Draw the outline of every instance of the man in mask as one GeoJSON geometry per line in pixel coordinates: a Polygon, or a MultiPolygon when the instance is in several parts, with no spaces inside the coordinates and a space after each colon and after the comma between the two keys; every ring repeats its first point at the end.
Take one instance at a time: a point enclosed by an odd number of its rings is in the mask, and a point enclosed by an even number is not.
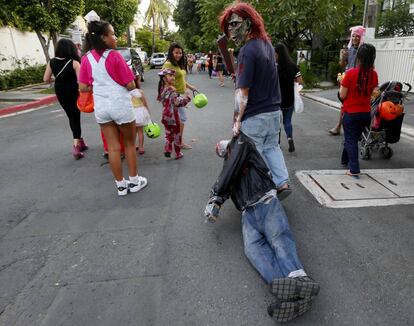
{"type": "Polygon", "coordinates": [[[241,131],[252,139],[258,151],[262,156],[271,172],[276,185],[279,199],[283,199],[292,192],[289,186],[289,178],[283,155],[278,143],[280,128],[280,107],[281,99],[277,69],[275,63],[274,49],[266,32],[262,18],[250,4],[238,2],[227,7],[220,18],[220,23],[222,31],[241,48],[238,57],[238,65],[236,75],[236,89],[235,93],[236,109],[234,116],[233,132],[235,136],[241,131]]]}
{"type": "Polygon", "coordinates": [[[215,222],[218,217],[220,208],[226,199],[230,197],[238,210],[242,211],[242,230],[245,254],[253,266],[270,286],[271,293],[276,297],[276,301],[268,307],[268,313],[278,322],[287,322],[303,314],[310,309],[314,298],[319,293],[319,284],[306,275],[296,251],[296,245],[290,230],[286,214],[276,195],[277,191],[269,170],[261,155],[257,151],[254,142],[241,132],[230,141],[220,141],[216,146],[217,155],[224,158],[223,168],[211,191],[209,200],[204,212],[208,222],[215,222]]]}

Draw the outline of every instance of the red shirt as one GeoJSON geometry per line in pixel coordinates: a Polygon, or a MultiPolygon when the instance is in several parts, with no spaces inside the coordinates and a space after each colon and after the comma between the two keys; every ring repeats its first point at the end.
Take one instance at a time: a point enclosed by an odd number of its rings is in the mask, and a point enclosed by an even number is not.
{"type": "MultiPolygon", "coordinates": [[[[110,77],[116,82],[122,86],[126,86],[127,84],[135,79],[134,75],[122,56],[118,51],[113,50],[109,54],[105,62],[105,67],[110,77]]],[[[88,55],[84,55],[81,60],[81,66],[79,78],[79,82],[88,85],[92,85],[93,80],[92,75],[92,68],[87,56],[88,55]]],[[[95,50],[91,50],[91,54],[97,62],[101,59],[103,52],[100,53],[95,50]]]]}
{"type": "Polygon", "coordinates": [[[359,71],[360,69],[358,66],[357,68],[353,68],[347,71],[344,78],[340,84],[348,89],[348,93],[343,103],[343,112],[352,113],[369,112],[371,111],[371,107],[370,103],[372,91],[378,86],[378,77],[377,72],[373,69],[370,70],[369,78],[369,82],[368,87],[366,95],[363,89],[359,95],[357,84],[359,71]]]}

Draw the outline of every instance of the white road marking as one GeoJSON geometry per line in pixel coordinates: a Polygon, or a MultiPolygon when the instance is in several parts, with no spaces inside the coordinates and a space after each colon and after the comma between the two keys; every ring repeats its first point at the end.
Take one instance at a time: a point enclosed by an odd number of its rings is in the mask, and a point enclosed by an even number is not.
{"type": "Polygon", "coordinates": [[[50,106],[56,104],[54,103],[52,104],[46,105],[31,109],[24,110],[8,114],[1,116],[0,115],[0,119],[10,117],[16,116],[22,114],[32,112],[41,109],[43,109],[50,106]]]}

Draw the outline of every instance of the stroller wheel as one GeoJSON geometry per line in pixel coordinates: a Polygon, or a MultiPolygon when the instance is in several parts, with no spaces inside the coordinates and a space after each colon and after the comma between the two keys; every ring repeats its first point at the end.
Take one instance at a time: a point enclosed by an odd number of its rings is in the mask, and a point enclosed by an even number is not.
{"type": "Polygon", "coordinates": [[[364,160],[369,160],[371,157],[371,152],[370,148],[366,147],[361,147],[360,152],[361,158],[364,160]]]}
{"type": "Polygon", "coordinates": [[[380,152],[382,156],[386,159],[390,159],[393,155],[393,150],[389,147],[384,147],[380,149],[380,152]]]}

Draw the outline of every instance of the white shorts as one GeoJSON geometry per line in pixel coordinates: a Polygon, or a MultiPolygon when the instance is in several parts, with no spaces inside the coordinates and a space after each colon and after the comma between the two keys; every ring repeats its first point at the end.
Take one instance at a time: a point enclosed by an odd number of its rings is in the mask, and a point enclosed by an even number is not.
{"type": "Polygon", "coordinates": [[[151,122],[151,119],[148,110],[143,106],[139,106],[141,107],[134,108],[135,114],[135,118],[136,126],[145,126],[151,122]]]}

